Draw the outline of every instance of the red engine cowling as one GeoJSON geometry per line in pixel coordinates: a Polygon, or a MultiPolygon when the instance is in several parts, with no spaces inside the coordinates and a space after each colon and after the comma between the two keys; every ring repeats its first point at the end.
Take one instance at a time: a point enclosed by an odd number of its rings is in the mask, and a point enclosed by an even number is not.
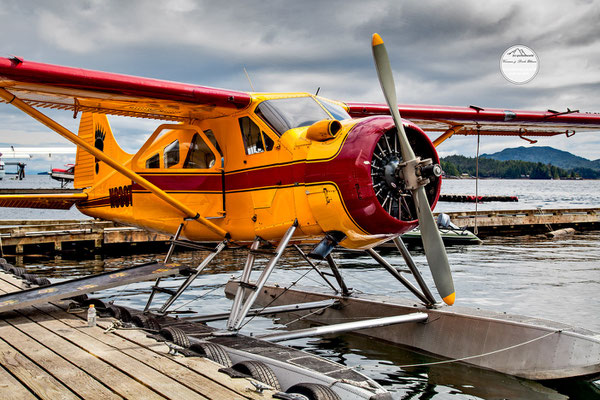
{"type": "MultiPolygon", "coordinates": [[[[306,172],[307,182],[316,182],[326,179],[335,183],[339,190],[345,212],[360,229],[363,235],[373,235],[379,238],[398,235],[416,227],[418,222],[412,193],[406,188],[398,166],[403,162],[393,121],[390,116],[378,116],[364,119],[353,126],[336,157],[327,162],[325,167],[321,164],[308,164],[306,172]]],[[[422,159],[430,158],[434,164],[439,164],[439,159],[434,146],[426,134],[416,125],[408,121],[404,121],[406,133],[416,156],[422,159]]],[[[425,187],[430,205],[434,208],[440,193],[441,178],[433,176],[425,187]]]]}

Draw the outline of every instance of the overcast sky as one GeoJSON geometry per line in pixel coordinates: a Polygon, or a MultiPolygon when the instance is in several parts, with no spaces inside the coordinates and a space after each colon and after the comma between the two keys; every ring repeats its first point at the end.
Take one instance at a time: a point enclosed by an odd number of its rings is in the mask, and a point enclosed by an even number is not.
{"type": "MultiPolygon", "coordinates": [[[[409,1],[267,1],[105,1],[51,1],[3,0],[0,9],[0,56],[15,55],[35,61],[164,79],[243,91],[252,90],[244,73],[246,67],[256,91],[299,91],[314,92],[320,87],[320,95],[338,100],[383,102],[371,56],[370,42],[373,31],[380,33],[386,43],[395,74],[399,102],[404,103],[492,107],[519,109],[600,111],[600,1],[409,1]],[[521,43],[535,50],[540,60],[540,71],[532,81],[523,85],[515,85],[504,79],[500,72],[500,57],[507,47],[521,43]]],[[[0,105],[0,146],[49,146],[66,144],[57,135],[6,105],[0,105]]],[[[590,159],[600,159],[600,133],[579,133],[572,137],[540,139],[537,145],[556,147],[590,159]]],[[[110,117],[115,135],[126,151],[136,151],[157,122],[110,117]]],[[[459,154],[474,156],[476,148],[476,138],[455,137],[439,147],[440,155],[459,154]]],[[[529,144],[520,139],[484,137],[481,143],[481,153],[529,144]]],[[[68,111],[54,116],[75,131],[78,127],[68,111]]],[[[55,167],[68,160],[57,156],[51,162],[55,167]]],[[[38,165],[42,165],[39,160],[29,160],[30,167],[42,169],[38,165]]]]}

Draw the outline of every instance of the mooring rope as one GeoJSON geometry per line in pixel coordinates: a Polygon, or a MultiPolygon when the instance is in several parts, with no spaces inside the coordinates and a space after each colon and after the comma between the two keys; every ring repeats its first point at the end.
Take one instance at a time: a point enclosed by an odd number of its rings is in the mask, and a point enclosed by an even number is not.
{"type": "Polygon", "coordinates": [[[433,362],[413,364],[403,365],[397,366],[400,368],[405,368],[436,365],[465,361],[477,358],[484,357],[495,354],[510,350],[532,343],[543,339],[552,335],[556,333],[561,333],[563,330],[557,330],[548,333],[536,338],[514,345],[499,349],[489,352],[477,355],[469,356],[465,357],[433,362]]]}
{"type": "Polygon", "coordinates": [[[109,300],[109,304],[114,304],[114,302],[120,298],[123,293],[130,285],[131,284],[127,284],[118,291],[115,295],[107,297],[112,300],[109,300]]]}

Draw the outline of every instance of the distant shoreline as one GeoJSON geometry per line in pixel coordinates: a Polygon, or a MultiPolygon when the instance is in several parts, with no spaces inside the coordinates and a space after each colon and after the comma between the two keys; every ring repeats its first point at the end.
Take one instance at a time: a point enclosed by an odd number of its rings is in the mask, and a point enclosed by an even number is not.
{"type": "Polygon", "coordinates": [[[490,177],[479,177],[479,178],[471,176],[467,177],[445,176],[441,179],[464,180],[473,180],[477,179],[482,180],[491,180],[495,179],[500,180],[512,180],[510,181],[519,180],[544,181],[596,181],[600,179],[582,178],[570,178],[554,179],[532,178],[527,178],[523,177],[519,178],[512,178],[490,177]]]}

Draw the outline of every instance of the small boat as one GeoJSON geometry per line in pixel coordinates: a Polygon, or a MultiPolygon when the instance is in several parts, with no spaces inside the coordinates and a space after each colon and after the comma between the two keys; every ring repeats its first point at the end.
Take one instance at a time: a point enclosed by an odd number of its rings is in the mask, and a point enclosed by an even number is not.
{"type": "MultiPolygon", "coordinates": [[[[446,246],[453,245],[468,245],[481,244],[482,242],[475,234],[469,231],[464,228],[460,228],[451,222],[450,218],[447,214],[441,213],[437,217],[437,225],[443,241],[446,246]]],[[[415,229],[404,234],[401,237],[404,242],[410,245],[422,245],[421,234],[418,228],[415,229]]],[[[386,247],[395,248],[394,243],[387,243],[380,247],[384,248],[386,247]]]]}
{"type": "MultiPolygon", "coordinates": [[[[457,245],[468,245],[481,244],[482,240],[478,238],[475,234],[465,229],[439,228],[440,233],[443,241],[446,246],[457,245]]],[[[403,241],[408,244],[418,245],[422,245],[420,229],[416,229],[406,233],[401,236],[403,241]]],[[[386,245],[395,248],[394,243],[386,243],[386,245]]]]}

